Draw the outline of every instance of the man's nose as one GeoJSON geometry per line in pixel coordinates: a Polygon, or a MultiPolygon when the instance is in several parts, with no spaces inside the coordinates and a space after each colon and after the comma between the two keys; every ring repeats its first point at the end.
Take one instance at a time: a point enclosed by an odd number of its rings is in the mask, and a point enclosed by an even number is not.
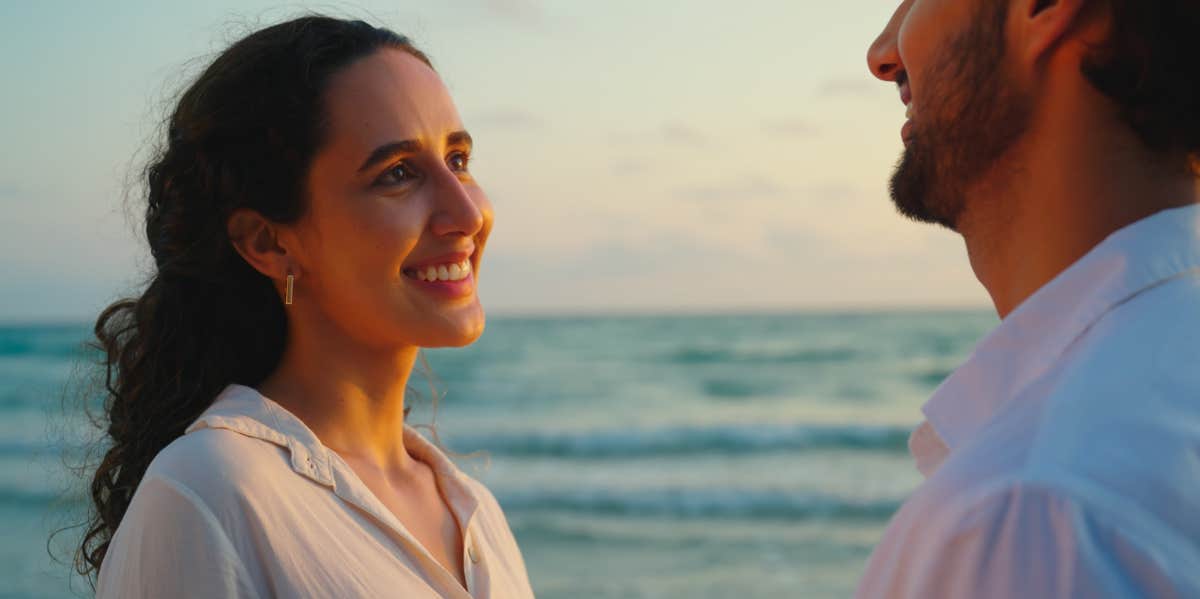
{"type": "Polygon", "coordinates": [[[901,3],[884,29],[868,49],[867,57],[869,69],[874,76],[883,81],[894,82],[904,67],[899,53],[897,41],[899,28],[908,12],[912,0],[906,0],[901,3]]]}

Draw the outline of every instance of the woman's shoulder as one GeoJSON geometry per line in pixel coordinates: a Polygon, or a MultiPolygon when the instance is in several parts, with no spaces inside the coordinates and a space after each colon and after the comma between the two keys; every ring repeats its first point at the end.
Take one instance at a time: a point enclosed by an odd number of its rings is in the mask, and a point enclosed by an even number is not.
{"type": "Polygon", "coordinates": [[[247,549],[246,520],[238,507],[254,460],[239,459],[238,451],[251,450],[250,454],[263,452],[246,444],[252,440],[225,430],[207,429],[186,434],[176,439],[156,455],[139,484],[105,554],[97,583],[96,597],[199,597],[203,596],[250,597],[262,596],[256,589],[261,587],[256,568],[247,569],[247,561],[255,554],[247,549]]]}
{"type": "Polygon", "coordinates": [[[206,500],[219,500],[268,482],[272,477],[272,473],[282,468],[289,472],[285,449],[268,442],[241,434],[232,430],[220,428],[201,428],[187,433],[175,439],[157,454],[148,467],[144,479],[160,478],[190,489],[206,500]]]}

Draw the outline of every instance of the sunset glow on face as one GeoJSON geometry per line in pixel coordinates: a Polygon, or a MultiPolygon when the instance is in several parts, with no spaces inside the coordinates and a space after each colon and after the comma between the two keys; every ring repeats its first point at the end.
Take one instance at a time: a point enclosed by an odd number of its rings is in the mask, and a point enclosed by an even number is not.
{"type": "Polygon", "coordinates": [[[469,169],[473,144],[441,79],[433,70],[406,52],[388,49],[359,60],[332,79],[327,95],[329,122],[326,144],[314,161],[309,178],[310,208],[294,229],[302,247],[305,290],[325,316],[353,336],[373,345],[458,346],[473,342],[482,332],[485,318],[476,290],[479,266],[492,225],[492,206],[469,169]]]}

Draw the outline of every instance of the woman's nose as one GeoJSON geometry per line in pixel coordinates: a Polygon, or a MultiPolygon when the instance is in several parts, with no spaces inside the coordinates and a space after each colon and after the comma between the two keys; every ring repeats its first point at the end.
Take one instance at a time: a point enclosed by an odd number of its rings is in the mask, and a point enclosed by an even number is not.
{"type": "Polygon", "coordinates": [[[431,221],[432,233],[441,236],[456,235],[471,237],[477,234],[485,225],[485,206],[473,196],[456,174],[448,170],[438,174],[436,184],[435,211],[431,221]]]}

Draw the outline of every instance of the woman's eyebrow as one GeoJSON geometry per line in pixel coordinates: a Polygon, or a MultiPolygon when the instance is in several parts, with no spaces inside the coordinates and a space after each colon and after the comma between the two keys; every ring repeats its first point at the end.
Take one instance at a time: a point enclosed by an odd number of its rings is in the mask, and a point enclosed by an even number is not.
{"type": "Polygon", "coordinates": [[[460,130],[448,134],[446,139],[447,145],[464,145],[468,147],[473,147],[473,140],[470,134],[464,130],[460,130]]]}
{"type": "Polygon", "coordinates": [[[392,142],[380,146],[373,151],[358,170],[359,174],[379,163],[402,154],[411,154],[419,152],[423,146],[422,142],[414,139],[392,142]]]}
{"type": "MultiPolygon", "coordinates": [[[[420,152],[424,146],[420,140],[413,139],[387,143],[375,149],[358,169],[359,173],[366,171],[378,164],[403,154],[414,154],[420,152]]],[[[446,145],[464,145],[469,148],[473,146],[473,139],[465,129],[447,134],[446,145]]]]}

